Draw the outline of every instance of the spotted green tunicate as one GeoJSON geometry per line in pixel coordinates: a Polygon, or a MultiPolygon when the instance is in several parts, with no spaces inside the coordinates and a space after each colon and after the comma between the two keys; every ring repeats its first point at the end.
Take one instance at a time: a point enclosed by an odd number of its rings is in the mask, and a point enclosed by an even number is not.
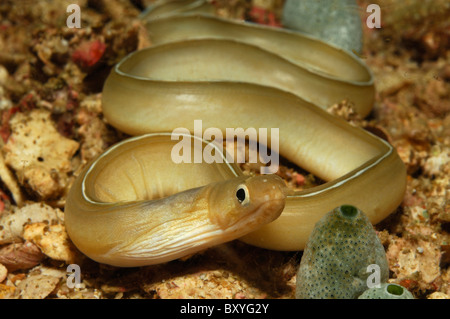
{"type": "Polygon", "coordinates": [[[413,295],[405,288],[399,285],[390,283],[382,283],[379,288],[371,288],[367,290],[357,298],[360,299],[414,299],[413,295]]]}
{"type": "Polygon", "coordinates": [[[365,214],[355,207],[347,204],[334,209],[321,218],[316,224],[307,242],[301,261],[297,276],[296,298],[305,299],[355,299],[373,284],[386,282],[389,275],[388,263],[384,249],[370,222],[365,214]]]}
{"type": "Polygon", "coordinates": [[[361,52],[363,44],[363,36],[362,27],[358,4],[355,0],[286,0],[283,8],[282,21],[284,27],[304,32],[315,36],[325,41],[336,45],[349,51],[361,52]]]}

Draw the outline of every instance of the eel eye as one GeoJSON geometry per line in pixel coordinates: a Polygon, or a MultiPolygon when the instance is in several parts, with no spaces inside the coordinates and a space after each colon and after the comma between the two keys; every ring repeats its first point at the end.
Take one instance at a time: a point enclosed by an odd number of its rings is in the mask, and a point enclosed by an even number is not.
{"type": "Polygon", "coordinates": [[[248,188],[244,185],[239,185],[236,192],[236,197],[237,199],[241,205],[245,205],[249,203],[250,200],[249,195],[248,188]]]}

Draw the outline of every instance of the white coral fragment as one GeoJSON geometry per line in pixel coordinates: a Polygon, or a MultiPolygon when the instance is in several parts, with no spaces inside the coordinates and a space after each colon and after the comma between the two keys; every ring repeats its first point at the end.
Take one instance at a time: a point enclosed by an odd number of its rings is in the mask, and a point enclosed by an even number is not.
{"type": "Polygon", "coordinates": [[[18,113],[11,119],[10,124],[12,133],[3,149],[6,153],[5,160],[6,164],[13,168],[17,175],[20,183],[28,186],[43,199],[54,198],[58,197],[65,189],[68,183],[68,173],[72,171],[71,163],[71,159],[79,147],[79,143],[63,136],[57,131],[48,111],[36,109],[27,114],[23,113],[18,113]]]}
{"type": "Polygon", "coordinates": [[[24,226],[28,224],[42,222],[50,225],[53,224],[57,224],[62,222],[64,215],[59,209],[55,209],[43,204],[35,203],[36,204],[31,204],[4,214],[0,218],[0,245],[9,243],[22,241],[23,237],[24,226]]]}

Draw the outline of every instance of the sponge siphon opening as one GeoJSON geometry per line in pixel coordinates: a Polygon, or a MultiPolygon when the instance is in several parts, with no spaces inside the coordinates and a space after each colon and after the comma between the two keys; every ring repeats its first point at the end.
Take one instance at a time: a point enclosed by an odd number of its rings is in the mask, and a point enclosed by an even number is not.
{"type": "Polygon", "coordinates": [[[388,285],[387,288],[387,292],[393,295],[401,296],[403,293],[403,288],[401,286],[395,285],[388,285]]]}
{"type": "Polygon", "coordinates": [[[341,206],[340,207],[340,211],[343,217],[349,218],[350,219],[355,218],[358,214],[358,210],[356,207],[349,205],[343,205],[341,206]]]}

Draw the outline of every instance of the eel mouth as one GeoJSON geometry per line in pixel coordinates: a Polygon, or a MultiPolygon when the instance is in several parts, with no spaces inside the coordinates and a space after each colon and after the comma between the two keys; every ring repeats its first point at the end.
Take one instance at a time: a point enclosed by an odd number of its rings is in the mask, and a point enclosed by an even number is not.
{"type": "Polygon", "coordinates": [[[262,203],[250,214],[243,217],[239,219],[228,227],[227,232],[235,233],[236,232],[240,232],[242,236],[248,233],[252,232],[265,225],[277,219],[281,214],[284,209],[285,205],[285,197],[268,200],[262,203]]]}

